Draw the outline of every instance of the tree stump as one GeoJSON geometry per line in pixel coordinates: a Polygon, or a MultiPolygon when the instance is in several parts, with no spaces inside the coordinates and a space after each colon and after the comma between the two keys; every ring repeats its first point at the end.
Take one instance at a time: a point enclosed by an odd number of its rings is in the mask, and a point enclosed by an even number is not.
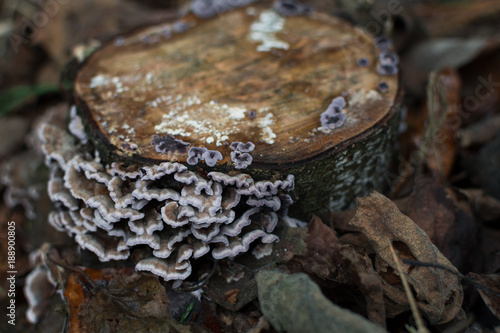
{"type": "Polygon", "coordinates": [[[384,175],[391,161],[398,117],[399,84],[397,75],[381,75],[382,54],[387,51],[385,46],[376,46],[373,38],[342,19],[314,12],[293,16],[282,15],[266,4],[255,4],[206,19],[200,19],[191,14],[178,21],[151,27],[114,39],[89,56],[78,70],[74,84],[74,100],[90,141],[97,147],[103,160],[108,163],[119,161],[128,165],[157,165],[163,161],[177,162],[202,172],[218,171],[229,174],[242,171],[257,180],[285,179],[290,173],[295,176],[294,203],[290,215],[306,219],[313,213],[328,209],[337,210],[350,206],[356,197],[372,189],[381,190],[385,184],[384,175]],[[321,125],[321,114],[331,106],[332,100],[341,96],[347,101],[344,108],[345,122],[341,127],[329,129],[321,125]],[[246,169],[237,170],[231,155],[233,142],[252,142],[256,147],[251,153],[253,161],[246,169]],[[212,167],[200,161],[197,165],[187,165],[188,151],[193,146],[221,152],[222,158],[212,167]]]}

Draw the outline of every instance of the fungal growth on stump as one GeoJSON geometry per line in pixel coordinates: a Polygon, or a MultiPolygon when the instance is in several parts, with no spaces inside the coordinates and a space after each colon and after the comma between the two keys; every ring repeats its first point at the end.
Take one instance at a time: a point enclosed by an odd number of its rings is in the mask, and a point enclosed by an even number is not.
{"type": "Polygon", "coordinates": [[[192,273],[193,260],[204,257],[216,259],[230,258],[251,251],[258,259],[272,252],[272,243],[280,241],[273,232],[278,225],[298,226],[312,214],[327,209],[337,210],[348,207],[355,197],[384,186],[384,174],[390,161],[397,123],[398,93],[398,76],[387,74],[389,66],[397,73],[397,58],[393,58],[388,45],[383,49],[370,37],[338,18],[318,13],[291,0],[273,6],[241,0],[242,9],[227,8],[220,2],[194,1],[190,15],[177,21],[147,28],[115,39],[94,52],[79,68],[74,80],[73,95],[74,103],[66,129],[49,123],[40,127],[39,134],[50,171],[49,194],[55,206],[48,219],[56,229],[72,235],[81,247],[95,253],[103,261],[128,259],[135,248],[141,250],[135,258],[137,269],[151,272],[168,280],[184,280],[192,273]],[[225,13],[219,16],[210,3],[219,4],[225,13]],[[361,67],[356,59],[367,59],[361,67]],[[384,93],[380,92],[381,81],[384,85],[384,93]]]}

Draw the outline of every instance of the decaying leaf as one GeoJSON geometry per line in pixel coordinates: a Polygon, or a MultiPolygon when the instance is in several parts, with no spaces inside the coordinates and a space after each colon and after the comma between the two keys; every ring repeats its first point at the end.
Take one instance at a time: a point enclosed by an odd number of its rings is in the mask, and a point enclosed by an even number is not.
{"type": "Polygon", "coordinates": [[[256,282],[252,273],[251,270],[244,266],[240,266],[232,263],[228,265],[220,265],[218,268],[218,272],[211,277],[208,284],[204,289],[205,295],[221,307],[231,311],[238,311],[257,297],[257,289],[256,282]]]}
{"type": "Polygon", "coordinates": [[[481,218],[485,222],[495,222],[500,220],[500,201],[490,196],[486,195],[484,191],[480,189],[460,189],[459,191],[466,196],[475,214],[481,218]]]}
{"type": "Polygon", "coordinates": [[[409,197],[407,208],[402,211],[409,217],[422,229],[426,232],[432,242],[447,259],[456,267],[461,271],[466,270],[467,256],[471,251],[475,244],[474,240],[477,231],[474,220],[463,210],[456,203],[456,199],[454,194],[431,178],[420,177],[416,179],[413,193],[409,197]]]}
{"type": "Polygon", "coordinates": [[[449,176],[453,167],[457,150],[457,145],[455,137],[456,130],[460,127],[461,123],[460,111],[459,106],[461,98],[461,80],[456,70],[450,68],[446,68],[436,73],[430,73],[427,91],[427,109],[428,123],[424,137],[425,146],[429,144],[426,160],[427,165],[432,172],[436,175],[438,179],[444,179],[449,176]]]}
{"type": "Polygon", "coordinates": [[[320,288],[306,275],[302,273],[294,274],[289,274],[279,271],[269,271],[263,270],[256,274],[259,293],[259,300],[263,314],[277,330],[291,333],[296,332],[385,332],[384,329],[360,316],[331,303],[321,292],[320,288]]]}
{"type": "Polygon", "coordinates": [[[468,273],[467,276],[473,280],[480,285],[484,286],[484,289],[478,288],[478,290],[483,300],[488,307],[495,316],[500,320],[500,275],[498,274],[483,275],[483,274],[468,273]]]}
{"type": "MultiPolygon", "coordinates": [[[[308,226],[308,234],[305,240],[307,245],[307,251],[304,256],[305,260],[300,261],[305,272],[314,274],[323,279],[331,279],[335,278],[335,275],[342,274],[336,269],[341,265],[342,257],[337,237],[334,231],[323,223],[319,217],[315,216],[314,215],[308,226]]],[[[340,280],[338,276],[336,280],[340,280]]],[[[340,279],[345,280],[341,276],[340,279]]]]}
{"type": "Polygon", "coordinates": [[[500,200],[500,174],[498,171],[500,163],[500,133],[497,134],[494,139],[482,147],[479,153],[475,159],[471,168],[477,177],[478,182],[485,193],[499,200],[500,200]]]}
{"type": "MultiPolygon", "coordinates": [[[[408,300],[402,288],[400,279],[396,272],[396,264],[393,258],[388,243],[392,243],[397,252],[399,257],[440,264],[452,268],[451,264],[432,243],[426,233],[421,229],[409,218],[402,214],[394,203],[384,196],[374,191],[368,197],[358,198],[358,206],[355,216],[350,223],[358,228],[368,239],[375,254],[374,263],[375,270],[382,280],[386,297],[386,310],[388,316],[394,316],[409,309],[408,300]]],[[[445,323],[451,321],[461,309],[463,294],[459,279],[451,273],[432,268],[405,266],[408,281],[415,294],[417,305],[432,325],[445,323]]]]}
{"type": "Polygon", "coordinates": [[[70,310],[70,332],[164,332],[168,331],[181,332],[207,332],[202,326],[193,323],[187,324],[182,324],[171,318],[169,311],[169,302],[163,286],[159,282],[158,277],[141,273],[133,272],[129,269],[121,270],[106,269],[101,271],[97,270],[84,269],[91,281],[87,279],[84,274],[72,274],[69,279],[64,294],[69,304],[70,310]]]}
{"type": "Polygon", "coordinates": [[[334,231],[326,225],[317,216],[313,216],[308,225],[307,234],[304,238],[306,250],[299,253],[294,253],[294,258],[285,264],[287,269],[293,272],[305,272],[319,285],[326,297],[337,304],[342,304],[344,308],[365,315],[374,322],[385,328],[386,319],[382,284],[378,276],[373,269],[372,264],[368,256],[358,253],[352,244],[340,243],[334,231]]]}

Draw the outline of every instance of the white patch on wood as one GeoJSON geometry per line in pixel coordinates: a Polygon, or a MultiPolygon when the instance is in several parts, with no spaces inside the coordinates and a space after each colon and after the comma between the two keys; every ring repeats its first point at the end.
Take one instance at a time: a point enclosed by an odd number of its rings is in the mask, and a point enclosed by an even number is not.
{"type": "Polygon", "coordinates": [[[289,44],[278,39],[275,34],[283,29],[286,20],[272,10],[267,10],[260,13],[258,20],[251,25],[250,32],[250,38],[254,41],[262,43],[257,47],[257,51],[261,52],[265,52],[269,51],[273,48],[288,50],[289,48],[289,44]]]}
{"type": "Polygon", "coordinates": [[[91,79],[90,88],[95,88],[99,86],[106,85],[108,85],[110,82],[109,77],[108,77],[104,75],[100,74],[91,79]]]}

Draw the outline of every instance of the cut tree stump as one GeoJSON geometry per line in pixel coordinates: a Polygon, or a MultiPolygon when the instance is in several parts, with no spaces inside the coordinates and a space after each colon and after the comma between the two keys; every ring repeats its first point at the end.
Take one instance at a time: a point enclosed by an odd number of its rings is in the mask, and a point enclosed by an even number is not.
{"type": "Polygon", "coordinates": [[[386,183],[384,176],[392,159],[394,141],[397,129],[400,90],[397,75],[383,76],[377,73],[380,49],[375,46],[373,38],[342,19],[314,12],[292,17],[282,16],[266,4],[256,4],[207,19],[200,19],[191,14],[178,21],[151,27],[114,39],[89,56],[79,68],[74,83],[74,99],[91,141],[98,148],[105,162],[121,161],[130,164],[157,164],[164,161],[174,161],[186,164],[188,148],[201,147],[221,152],[223,158],[212,168],[201,162],[189,168],[203,172],[215,170],[228,173],[235,172],[235,165],[231,160],[231,142],[254,142],[253,162],[248,168],[236,171],[250,174],[254,179],[285,179],[289,173],[295,176],[294,204],[290,215],[306,219],[314,212],[343,209],[354,203],[354,198],[373,189],[382,190],[386,183]],[[335,97],[345,97],[345,124],[338,128],[324,131],[319,118],[335,97]],[[154,136],[168,136],[172,140],[180,140],[190,146],[177,145],[165,152],[158,152],[152,143],[154,136]],[[381,92],[378,85],[384,81],[388,91],[381,92]],[[365,67],[358,62],[362,58],[368,62],[365,67]]]}

